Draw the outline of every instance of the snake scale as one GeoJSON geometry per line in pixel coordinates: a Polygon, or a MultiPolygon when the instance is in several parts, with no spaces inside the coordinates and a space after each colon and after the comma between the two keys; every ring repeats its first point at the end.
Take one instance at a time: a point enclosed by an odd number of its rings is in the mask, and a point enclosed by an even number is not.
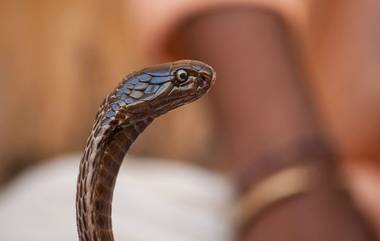
{"type": "Polygon", "coordinates": [[[87,141],[84,153],[81,160],[79,175],[77,181],[76,210],[78,235],[80,241],[114,241],[111,219],[112,197],[117,175],[123,159],[126,153],[139,134],[157,117],[171,110],[197,99],[209,91],[215,79],[215,71],[208,65],[196,60],[182,60],[154,66],[129,74],[105,99],[99,109],[90,135],[87,141]]]}

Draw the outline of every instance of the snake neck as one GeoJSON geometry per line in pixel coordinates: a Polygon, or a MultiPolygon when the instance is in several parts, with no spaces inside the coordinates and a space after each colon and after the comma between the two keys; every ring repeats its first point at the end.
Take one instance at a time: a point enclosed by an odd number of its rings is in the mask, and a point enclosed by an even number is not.
{"type": "Polygon", "coordinates": [[[133,121],[124,117],[123,125],[115,125],[111,123],[106,124],[102,123],[102,119],[99,115],[95,123],[90,136],[87,141],[86,148],[80,163],[80,172],[78,177],[77,188],[76,206],[77,210],[77,224],[79,239],[81,241],[114,241],[112,229],[111,214],[113,192],[117,175],[123,159],[132,144],[143,130],[152,122],[153,118],[148,118],[138,121],[133,121]]]}

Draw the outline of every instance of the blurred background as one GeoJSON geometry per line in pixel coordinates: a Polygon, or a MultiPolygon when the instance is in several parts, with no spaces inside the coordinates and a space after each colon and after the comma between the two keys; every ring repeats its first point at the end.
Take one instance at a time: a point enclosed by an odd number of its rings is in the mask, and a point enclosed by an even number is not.
{"type": "MultiPolygon", "coordinates": [[[[168,53],[161,41],[168,35],[179,15],[187,14],[179,4],[173,4],[173,11],[168,11],[171,1],[157,1],[153,3],[134,0],[94,1],[1,0],[0,6],[0,198],[6,207],[15,198],[20,187],[27,188],[28,181],[37,180],[25,174],[37,167],[54,162],[59,155],[62,163],[66,154],[74,164],[77,160],[75,155],[82,152],[97,109],[102,100],[125,75],[148,64],[171,61],[174,57],[168,53]]],[[[326,132],[331,138],[339,153],[339,165],[364,213],[376,230],[380,230],[380,188],[380,144],[380,29],[378,25],[380,18],[380,3],[375,0],[346,0],[264,1],[250,1],[257,6],[269,8],[283,17],[287,22],[292,51],[305,74],[315,108],[326,132]]],[[[221,130],[216,116],[214,116],[209,96],[200,101],[160,118],[146,130],[131,151],[133,156],[162,158],[169,162],[178,163],[217,175],[228,174],[232,160],[223,159],[223,147],[219,140],[221,130]]],[[[223,189],[222,194],[227,204],[231,194],[228,182],[218,178],[206,181],[223,189]]],[[[23,240],[15,234],[20,227],[13,232],[7,232],[4,240],[23,240]]],[[[10,217],[0,213],[0,223],[6,223],[10,217]]],[[[190,1],[182,1],[185,6],[191,5],[190,1]]],[[[194,7],[189,13],[197,12],[198,7],[194,7]]],[[[228,1],[214,1],[216,5],[228,1]]]]}

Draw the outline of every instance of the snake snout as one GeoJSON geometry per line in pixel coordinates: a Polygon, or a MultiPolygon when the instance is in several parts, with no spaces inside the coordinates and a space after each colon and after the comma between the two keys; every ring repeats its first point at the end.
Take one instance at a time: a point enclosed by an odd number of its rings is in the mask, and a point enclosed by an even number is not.
{"type": "Polygon", "coordinates": [[[199,72],[199,76],[197,79],[198,90],[208,91],[209,88],[214,84],[215,80],[215,71],[210,66],[206,65],[204,65],[202,69],[199,72]]]}

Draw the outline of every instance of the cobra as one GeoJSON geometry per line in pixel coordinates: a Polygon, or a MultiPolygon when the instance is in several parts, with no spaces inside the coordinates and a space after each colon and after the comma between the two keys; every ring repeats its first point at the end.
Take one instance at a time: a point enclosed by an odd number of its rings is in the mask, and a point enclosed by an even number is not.
{"type": "Polygon", "coordinates": [[[111,218],[113,192],[118,172],[125,155],[135,140],[154,119],[163,114],[178,107],[196,100],[208,92],[215,79],[215,71],[208,65],[196,60],[182,60],[154,66],[129,74],[104,100],[98,111],[91,133],[87,141],[84,153],[80,162],[80,169],[77,181],[76,210],[78,235],[80,241],[114,241],[111,218]]]}

